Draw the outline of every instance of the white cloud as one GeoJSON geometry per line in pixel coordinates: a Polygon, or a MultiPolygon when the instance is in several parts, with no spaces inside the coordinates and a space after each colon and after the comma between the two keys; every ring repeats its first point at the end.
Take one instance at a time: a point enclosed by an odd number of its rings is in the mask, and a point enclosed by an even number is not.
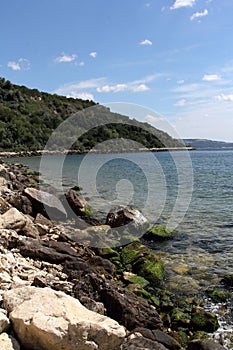
{"type": "Polygon", "coordinates": [[[182,99],[178,101],[177,102],[175,105],[176,106],[182,107],[187,104],[185,103],[188,102],[184,99],[182,99]]]}
{"type": "Polygon", "coordinates": [[[85,100],[92,100],[93,102],[94,98],[94,95],[90,93],[86,92],[82,92],[78,93],[77,92],[73,92],[73,93],[67,95],[67,97],[71,97],[85,100]]]}
{"type": "Polygon", "coordinates": [[[111,85],[105,85],[97,88],[96,91],[100,93],[117,92],[121,92],[127,90],[134,92],[143,92],[149,90],[149,88],[147,85],[143,84],[139,84],[135,82],[130,82],[132,83],[126,83],[111,85]]]}
{"type": "Polygon", "coordinates": [[[177,80],[177,84],[183,84],[185,82],[182,78],[182,80],[177,80]]]}
{"type": "Polygon", "coordinates": [[[97,52],[93,51],[94,52],[90,52],[89,55],[90,57],[95,58],[97,57],[97,52]]]}
{"type": "Polygon", "coordinates": [[[101,93],[102,92],[106,93],[111,92],[119,92],[123,91],[127,89],[127,84],[118,84],[114,85],[105,85],[97,88],[96,91],[101,93]]]}
{"type": "Polygon", "coordinates": [[[68,55],[67,55],[63,53],[54,60],[59,63],[65,63],[63,62],[68,63],[74,61],[77,57],[77,55],[76,54],[68,55]]]}
{"type": "Polygon", "coordinates": [[[193,14],[190,18],[190,20],[193,20],[197,18],[203,17],[208,15],[208,10],[206,9],[202,12],[197,12],[193,14]]]}
{"type": "Polygon", "coordinates": [[[25,70],[29,70],[30,68],[30,62],[29,60],[24,58],[20,58],[17,62],[13,61],[9,61],[7,65],[10,68],[15,71],[25,70]]]}
{"type": "Polygon", "coordinates": [[[84,66],[85,64],[84,60],[83,62],[82,60],[81,63],[80,61],[78,65],[80,66],[84,66]]]}
{"type": "Polygon", "coordinates": [[[76,83],[70,83],[66,84],[59,88],[55,91],[56,94],[61,95],[73,97],[80,95],[80,93],[84,94],[83,90],[95,89],[103,85],[103,83],[107,80],[104,78],[98,78],[96,79],[91,79],[84,81],[83,81],[76,83]],[[81,93],[80,91],[81,89],[81,93]]]}
{"type": "Polygon", "coordinates": [[[214,81],[221,80],[221,77],[217,74],[205,74],[202,79],[203,81],[207,81],[211,82],[209,81],[214,81]]]}
{"type": "Polygon", "coordinates": [[[141,84],[137,85],[132,85],[131,90],[134,92],[143,92],[149,90],[149,87],[145,84],[141,84]]]}
{"type": "Polygon", "coordinates": [[[196,0],[176,0],[174,4],[172,4],[174,5],[169,8],[172,9],[172,10],[184,7],[191,7],[195,4],[196,0]]]}
{"type": "Polygon", "coordinates": [[[18,62],[10,61],[9,61],[7,65],[8,67],[15,71],[20,70],[21,70],[21,68],[18,62]]]}
{"type": "Polygon", "coordinates": [[[215,99],[219,101],[228,101],[233,102],[233,94],[227,94],[229,95],[221,94],[215,97],[215,99]]]}
{"type": "Polygon", "coordinates": [[[142,41],[139,43],[139,44],[143,46],[151,46],[152,45],[152,41],[148,40],[150,39],[146,39],[142,41]]]}
{"type": "Polygon", "coordinates": [[[156,124],[157,123],[166,120],[162,117],[149,115],[150,114],[146,115],[145,120],[146,121],[152,124],[156,124]]]}

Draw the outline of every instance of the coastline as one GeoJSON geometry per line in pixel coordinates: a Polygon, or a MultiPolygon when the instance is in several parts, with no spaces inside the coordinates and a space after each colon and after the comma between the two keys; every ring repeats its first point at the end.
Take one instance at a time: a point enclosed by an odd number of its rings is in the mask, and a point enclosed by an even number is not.
{"type": "Polygon", "coordinates": [[[191,151],[195,150],[195,148],[187,146],[188,147],[177,147],[155,148],[149,148],[130,149],[117,151],[111,152],[113,151],[106,152],[108,151],[99,151],[94,149],[88,150],[56,150],[52,151],[48,150],[23,151],[13,152],[15,151],[0,151],[0,157],[4,158],[25,157],[41,156],[46,155],[80,155],[89,153],[92,154],[101,154],[122,153],[132,153],[153,152],[163,152],[184,151],[191,151]]]}
{"type": "MultiPolygon", "coordinates": [[[[40,309],[42,315],[46,304],[50,311],[51,297],[56,307],[60,307],[60,298],[67,306],[68,300],[74,307],[74,313],[79,311],[79,301],[83,304],[81,312],[85,315],[92,311],[93,319],[103,317],[122,334],[113,331],[113,339],[119,339],[119,346],[112,347],[104,332],[103,339],[109,347],[103,349],[127,350],[132,344],[135,349],[145,347],[152,350],[159,346],[170,350],[189,349],[196,345],[201,349],[202,344],[208,350],[224,348],[213,340],[213,335],[219,325],[216,315],[203,309],[203,300],[196,295],[180,293],[176,294],[167,288],[163,258],[160,253],[154,254],[141,240],[126,233],[120,237],[122,245],[117,247],[106,244],[92,247],[88,242],[94,242],[105,237],[111,238],[111,227],[115,226],[111,215],[105,224],[95,223],[89,211],[85,211],[86,204],[81,201],[73,201],[73,199],[82,199],[78,190],[73,190],[68,197],[77,215],[77,221],[74,226],[63,225],[59,218],[63,217],[65,208],[49,192],[42,198],[39,194],[38,175],[25,172],[19,165],[9,165],[2,162],[1,167],[2,184],[1,189],[1,213],[0,217],[1,229],[0,249],[1,253],[1,267],[0,276],[4,283],[0,294],[5,302],[6,325],[5,334],[9,331],[24,345],[24,339],[16,325],[13,330],[10,324],[11,310],[7,307],[9,298],[18,296],[18,291],[27,298],[22,297],[22,305],[31,299],[35,303],[34,294],[39,303],[30,315],[27,309],[23,309],[22,328],[30,331],[29,317],[33,318],[40,309]],[[44,206],[53,210],[60,220],[52,222],[47,216],[44,206]],[[79,227],[78,223],[84,219],[93,220],[89,228],[79,227]],[[41,297],[45,301],[41,307],[41,297]],[[207,337],[208,345],[204,342],[207,337]],[[112,312],[112,308],[118,312],[112,312]]],[[[34,349],[34,335],[42,343],[47,330],[41,336],[40,327],[44,331],[42,323],[31,339],[31,348],[34,349]]],[[[148,230],[152,236],[159,234],[158,245],[161,240],[161,231],[148,230]]],[[[165,240],[173,238],[163,231],[165,240]]],[[[84,336],[90,329],[84,324],[84,336]]],[[[55,334],[57,329],[51,328],[49,334],[55,334]]],[[[133,219],[137,223],[137,214],[133,219]]]]}

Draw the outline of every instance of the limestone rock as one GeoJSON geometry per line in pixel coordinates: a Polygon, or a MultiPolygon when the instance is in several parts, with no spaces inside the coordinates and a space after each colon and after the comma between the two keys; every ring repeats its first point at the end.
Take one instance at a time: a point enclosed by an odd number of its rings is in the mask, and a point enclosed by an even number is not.
{"type": "Polygon", "coordinates": [[[20,346],[16,339],[11,336],[10,337],[7,333],[4,333],[0,334],[0,349],[3,350],[20,350],[20,346]]]}
{"type": "Polygon", "coordinates": [[[11,229],[18,230],[23,229],[27,222],[27,218],[15,208],[12,208],[7,211],[7,212],[0,216],[0,228],[7,229],[11,229]]]}
{"type": "Polygon", "coordinates": [[[29,198],[32,203],[33,207],[35,213],[40,213],[46,217],[48,218],[55,219],[62,219],[66,218],[66,212],[60,200],[55,196],[54,195],[47,192],[38,190],[34,188],[26,188],[24,191],[25,195],[29,198]]]}
{"type": "Polygon", "coordinates": [[[105,316],[100,315],[87,309],[77,300],[61,292],[57,292],[48,288],[24,287],[8,291],[3,296],[5,308],[10,312],[10,318],[15,332],[25,350],[65,350],[92,350],[96,349],[103,350],[118,350],[123,341],[125,336],[125,329],[115,321],[105,316]]]}

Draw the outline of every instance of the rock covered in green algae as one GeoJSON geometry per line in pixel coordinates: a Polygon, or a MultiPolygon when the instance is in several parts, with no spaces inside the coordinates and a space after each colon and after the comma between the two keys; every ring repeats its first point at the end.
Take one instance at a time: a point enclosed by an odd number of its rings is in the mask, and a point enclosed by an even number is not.
{"type": "Polygon", "coordinates": [[[159,285],[162,281],[164,277],[164,268],[163,261],[158,256],[154,254],[145,246],[138,242],[133,242],[123,248],[121,252],[121,258],[123,266],[128,270],[133,272],[140,276],[144,277],[147,280],[154,285],[159,285]]]}
{"type": "Polygon", "coordinates": [[[191,325],[194,330],[198,330],[203,331],[210,333],[212,333],[216,331],[219,327],[219,324],[216,315],[212,313],[201,309],[196,307],[194,307],[191,314],[191,325]]]}
{"type": "Polygon", "coordinates": [[[221,289],[216,288],[214,289],[211,288],[206,291],[206,294],[211,298],[214,303],[219,303],[224,302],[222,303],[226,302],[229,297],[229,293],[221,289]]]}
{"type": "Polygon", "coordinates": [[[176,230],[170,229],[160,225],[157,226],[152,227],[143,235],[143,239],[150,241],[161,241],[169,239],[171,239],[179,233],[176,230]]]}

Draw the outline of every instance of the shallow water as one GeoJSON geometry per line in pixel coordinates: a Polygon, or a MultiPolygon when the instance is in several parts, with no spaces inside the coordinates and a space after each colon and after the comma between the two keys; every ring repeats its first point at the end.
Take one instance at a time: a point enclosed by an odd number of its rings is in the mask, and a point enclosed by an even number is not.
{"type": "MultiPolygon", "coordinates": [[[[172,227],[176,227],[179,233],[173,240],[157,243],[147,243],[152,250],[161,255],[166,266],[166,283],[173,291],[182,292],[186,295],[203,293],[205,289],[211,286],[216,286],[224,275],[233,273],[233,151],[193,151],[191,152],[172,152],[144,153],[89,155],[51,156],[43,157],[43,161],[38,157],[9,159],[8,162],[18,162],[28,165],[30,169],[41,171],[43,180],[53,186],[59,193],[66,192],[68,188],[78,184],[82,187],[82,193],[98,216],[104,220],[109,210],[113,205],[120,204],[124,205],[129,204],[141,210],[149,220],[151,224],[158,223],[172,227]]],[[[208,299],[205,307],[219,314],[220,327],[214,336],[222,339],[226,348],[232,349],[233,345],[232,322],[232,305],[230,300],[228,306],[212,304],[208,299]]]]}
{"type": "Polygon", "coordinates": [[[82,191],[92,208],[103,218],[114,204],[129,204],[141,210],[151,223],[159,223],[173,227],[178,224],[179,235],[171,241],[159,244],[150,244],[151,249],[159,250],[162,254],[170,272],[188,277],[187,284],[192,276],[201,285],[216,281],[222,276],[233,271],[233,151],[193,151],[191,152],[169,152],[145,153],[90,155],[69,155],[64,158],[60,156],[48,156],[43,158],[43,164],[40,165],[40,157],[11,159],[10,161],[25,163],[32,169],[42,171],[45,181],[51,184],[61,192],[77,184],[81,185],[82,191]],[[174,221],[178,217],[178,222],[174,221]]]}

